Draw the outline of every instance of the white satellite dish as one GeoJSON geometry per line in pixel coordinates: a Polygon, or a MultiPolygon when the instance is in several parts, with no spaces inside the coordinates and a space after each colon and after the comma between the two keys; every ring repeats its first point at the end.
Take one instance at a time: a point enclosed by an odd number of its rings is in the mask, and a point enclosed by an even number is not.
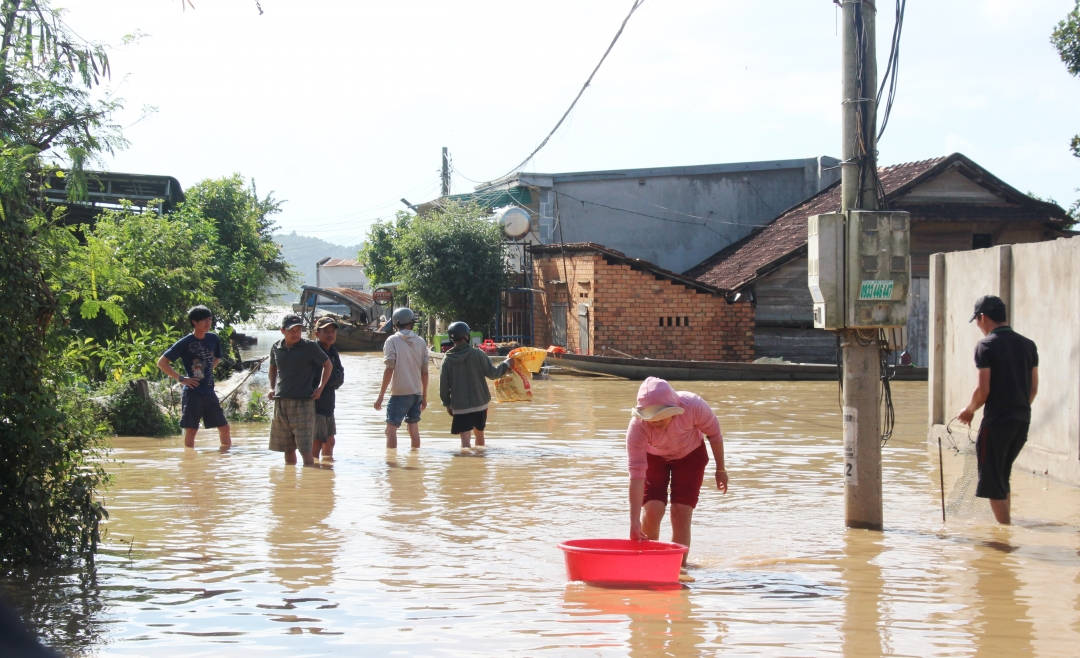
{"type": "Polygon", "coordinates": [[[531,229],[531,219],[527,211],[519,207],[514,206],[510,206],[496,211],[496,220],[500,224],[505,235],[510,238],[515,240],[520,239],[527,235],[531,229]]]}

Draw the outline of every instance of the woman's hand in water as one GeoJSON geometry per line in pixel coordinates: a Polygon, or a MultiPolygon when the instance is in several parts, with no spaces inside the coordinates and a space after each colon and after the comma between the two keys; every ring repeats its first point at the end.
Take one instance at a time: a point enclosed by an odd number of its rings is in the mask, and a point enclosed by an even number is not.
{"type": "Polygon", "coordinates": [[[728,489],[728,476],[726,470],[717,469],[715,477],[718,489],[723,493],[727,493],[728,489]]]}
{"type": "Polygon", "coordinates": [[[630,531],[630,539],[637,541],[646,541],[649,539],[646,534],[642,531],[640,521],[632,521],[630,531]]]}

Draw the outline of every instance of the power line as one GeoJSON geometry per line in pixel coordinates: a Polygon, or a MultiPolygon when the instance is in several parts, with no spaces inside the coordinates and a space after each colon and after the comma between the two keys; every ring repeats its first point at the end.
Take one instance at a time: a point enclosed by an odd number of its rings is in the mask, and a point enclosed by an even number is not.
{"type": "Polygon", "coordinates": [[[631,8],[608,47],[592,72],[566,111],[559,120],[555,126],[533,152],[518,165],[499,178],[504,177],[522,169],[549,141],[570,114],[585,91],[591,83],[594,77],[623,32],[630,18],[638,8],[644,4],[645,0],[634,0],[631,8]]]}
{"type": "Polygon", "coordinates": [[[897,86],[899,57],[899,48],[906,7],[906,0],[896,0],[895,21],[887,67],[877,94],[876,103],[879,108],[886,85],[889,89],[886,103],[877,137],[879,142],[887,126],[895,98],[897,86]]]}

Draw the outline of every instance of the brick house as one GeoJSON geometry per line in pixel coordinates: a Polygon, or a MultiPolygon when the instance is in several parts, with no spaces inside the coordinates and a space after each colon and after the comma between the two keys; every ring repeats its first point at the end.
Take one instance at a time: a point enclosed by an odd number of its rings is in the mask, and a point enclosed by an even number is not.
{"type": "Polygon", "coordinates": [[[545,293],[536,295],[534,310],[535,344],[539,346],[560,345],[571,351],[585,354],[622,353],[638,358],[722,361],[751,361],[754,357],[754,309],[752,303],[743,299],[735,301],[736,293],[697,281],[594,243],[532,245],[533,285],[545,293]]]}

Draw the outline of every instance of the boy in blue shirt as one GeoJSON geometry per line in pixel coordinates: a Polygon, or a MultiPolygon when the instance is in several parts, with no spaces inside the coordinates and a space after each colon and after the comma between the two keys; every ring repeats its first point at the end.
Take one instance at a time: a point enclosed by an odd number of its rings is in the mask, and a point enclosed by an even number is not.
{"type": "Polygon", "coordinates": [[[231,448],[230,428],[214,389],[213,371],[222,358],[221,342],[216,334],[208,332],[213,324],[213,314],[207,307],[200,305],[188,310],[188,319],[192,326],[192,332],[172,345],[157,362],[158,367],[169,377],[178,381],[183,385],[181,426],[184,430],[184,446],[193,449],[200,419],[205,429],[218,428],[221,452],[231,448]],[[170,364],[178,358],[182,361],[186,376],[181,376],[170,364]]]}

